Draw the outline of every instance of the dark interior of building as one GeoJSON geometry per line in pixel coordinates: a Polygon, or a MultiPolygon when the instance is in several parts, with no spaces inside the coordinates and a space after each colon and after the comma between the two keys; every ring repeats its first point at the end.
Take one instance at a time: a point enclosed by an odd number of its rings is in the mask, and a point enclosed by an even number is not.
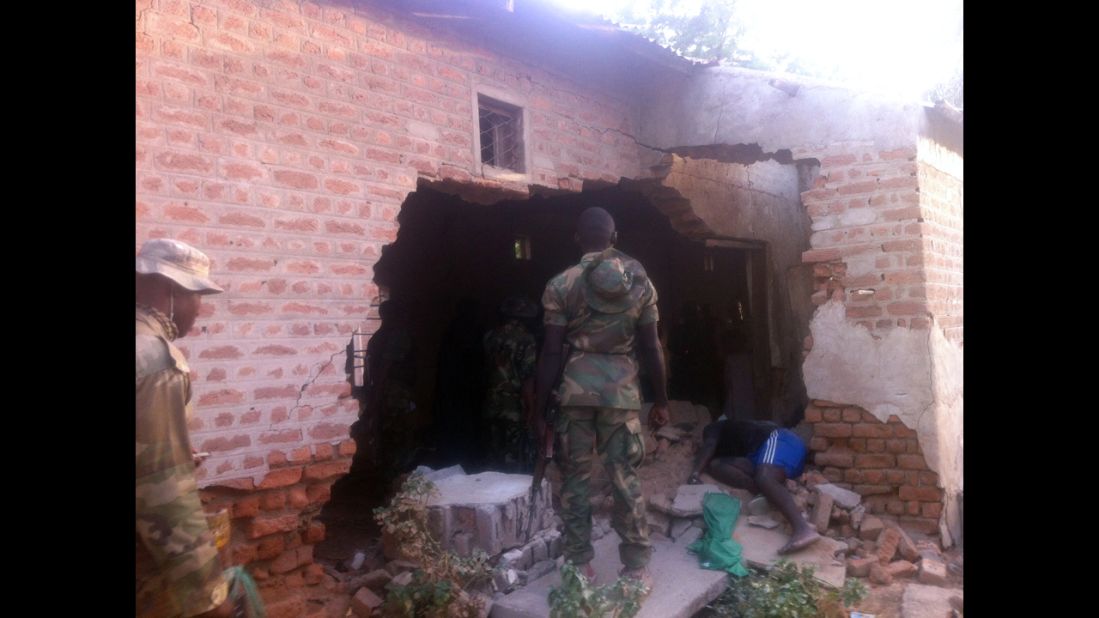
{"type": "MultiPolygon", "coordinates": [[[[641,261],[659,293],[660,330],[669,371],[669,397],[707,405],[715,417],[722,412],[723,335],[738,330],[750,341],[760,341],[763,316],[753,316],[752,307],[767,306],[759,296],[763,287],[750,285],[749,268],[763,267],[763,259],[751,260],[749,254],[760,249],[712,248],[676,233],[665,216],[642,195],[615,187],[558,196],[540,196],[488,205],[475,204],[423,184],[405,201],[399,216],[400,229],[396,242],[386,247],[375,269],[375,280],[399,309],[400,316],[382,325],[407,331],[409,364],[405,377],[412,385],[414,435],[399,467],[406,471],[421,463],[436,468],[461,463],[468,473],[484,469],[484,445],[478,430],[485,369],[481,360],[482,335],[498,323],[497,307],[506,296],[522,294],[539,306],[546,281],[579,260],[580,250],[574,239],[576,219],[584,209],[597,205],[612,213],[618,230],[616,248],[641,261]]],[[[388,486],[386,474],[377,474],[378,461],[366,462],[368,449],[361,444],[351,473],[334,487],[330,509],[345,501],[381,503],[388,486]]],[[[769,360],[766,344],[752,354],[758,411],[765,410],[769,360]]],[[[541,315],[529,324],[539,342],[541,315]]]]}

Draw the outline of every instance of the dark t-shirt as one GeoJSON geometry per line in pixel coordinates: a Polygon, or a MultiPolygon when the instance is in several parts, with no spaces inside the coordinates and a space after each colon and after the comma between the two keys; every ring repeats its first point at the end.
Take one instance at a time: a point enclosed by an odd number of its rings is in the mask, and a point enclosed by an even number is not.
{"type": "Polygon", "coordinates": [[[714,457],[749,457],[754,454],[767,439],[773,431],[780,428],[777,424],[767,421],[731,420],[723,420],[708,425],[704,430],[704,439],[708,441],[717,438],[717,444],[714,457]]]}

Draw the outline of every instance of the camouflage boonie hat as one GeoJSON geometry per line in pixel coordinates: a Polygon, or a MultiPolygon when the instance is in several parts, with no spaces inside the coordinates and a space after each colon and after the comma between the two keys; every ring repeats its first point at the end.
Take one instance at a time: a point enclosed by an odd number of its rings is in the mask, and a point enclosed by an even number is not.
{"type": "Polygon", "coordinates": [[[504,316],[523,319],[528,319],[536,317],[538,313],[538,308],[534,302],[523,296],[515,295],[506,298],[502,301],[499,310],[504,316]]]}
{"type": "Polygon", "coordinates": [[[623,258],[613,254],[609,250],[598,256],[585,267],[584,276],[583,296],[588,305],[600,313],[611,314],[624,312],[637,303],[645,291],[644,281],[645,277],[644,270],[634,267],[636,263],[628,264],[623,258]]]}
{"type": "Polygon", "coordinates": [[[136,272],[143,274],[156,274],[166,277],[184,288],[204,295],[219,293],[225,291],[210,279],[210,259],[203,252],[183,242],[165,238],[161,238],[145,241],[136,257],[136,272]]]}

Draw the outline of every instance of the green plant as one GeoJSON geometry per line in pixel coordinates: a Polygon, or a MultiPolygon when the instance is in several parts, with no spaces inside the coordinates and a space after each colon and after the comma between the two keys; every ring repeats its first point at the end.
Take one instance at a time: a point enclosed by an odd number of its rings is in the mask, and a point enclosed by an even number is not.
{"type": "Polygon", "coordinates": [[[856,579],[847,579],[843,588],[839,591],[826,589],[814,576],[814,569],[810,566],[801,567],[782,559],[767,573],[754,572],[749,576],[733,580],[723,594],[708,607],[718,615],[742,618],[841,618],[846,615],[843,608],[853,606],[866,596],[866,587],[856,579]]]}
{"type": "Polygon", "coordinates": [[[550,618],[631,618],[637,614],[649,590],[638,579],[621,577],[613,583],[602,586],[593,586],[572,563],[566,563],[561,569],[562,586],[552,589],[549,595],[550,609],[550,618]]]}
{"type": "Polygon", "coordinates": [[[408,617],[478,616],[481,604],[476,598],[466,594],[465,590],[488,580],[491,574],[486,553],[479,550],[464,558],[442,548],[438,542],[429,532],[427,522],[427,501],[436,490],[434,484],[418,473],[413,473],[387,506],[374,509],[375,518],[385,535],[391,535],[403,557],[422,566],[414,572],[412,581],[408,586],[398,587],[390,591],[382,608],[382,615],[408,617]]]}

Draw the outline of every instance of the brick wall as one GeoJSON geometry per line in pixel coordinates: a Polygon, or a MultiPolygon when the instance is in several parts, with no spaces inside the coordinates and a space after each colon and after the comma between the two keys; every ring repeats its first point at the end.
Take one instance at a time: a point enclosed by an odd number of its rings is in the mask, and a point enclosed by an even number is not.
{"type": "Polygon", "coordinates": [[[921,145],[921,155],[918,161],[918,172],[924,233],[924,259],[927,275],[928,307],[949,341],[963,343],[963,239],[961,157],[941,148],[931,148],[935,156],[927,152],[928,148],[921,145]]]}
{"type": "Polygon", "coordinates": [[[884,424],[864,409],[815,399],[806,410],[805,421],[814,428],[810,446],[815,462],[830,481],[859,493],[870,513],[895,515],[902,523],[929,533],[936,531],[942,508],[943,494],[937,474],[928,468],[915,431],[907,427],[894,415],[884,424]]]}
{"type": "Polygon", "coordinates": [[[343,373],[344,349],[354,329],[375,330],[378,290],[371,279],[382,246],[396,239],[400,206],[419,178],[462,181],[492,187],[498,182],[473,177],[474,90],[480,83],[515,95],[529,105],[532,139],[529,183],[579,191],[584,179],[616,180],[639,175],[639,148],[629,136],[638,110],[627,98],[429,31],[365,3],[331,5],[281,0],[260,3],[241,0],[140,0],[136,2],[136,241],[168,236],[191,243],[210,254],[214,279],[227,288],[224,294],[206,298],[196,331],[178,342],[192,365],[196,413],[189,427],[195,447],[213,454],[197,473],[211,507],[231,505],[234,516],[234,560],[277,575],[300,577],[323,530],[311,521],[334,480],[348,469],[353,447],[347,432],[358,411],[343,373]]]}
{"type": "MultiPolygon", "coordinates": [[[[929,217],[925,186],[939,194],[958,189],[936,169],[917,163],[917,143],[910,147],[881,151],[868,144],[837,144],[814,151],[795,152],[795,157],[816,157],[821,164],[819,177],[802,198],[812,222],[811,249],[802,254],[802,261],[813,264],[814,284],[813,303],[818,306],[831,300],[843,302],[847,318],[878,336],[891,328],[930,329],[932,316],[942,324],[946,289],[960,295],[960,235],[951,230],[952,218],[945,225],[929,217]],[[940,271],[945,260],[952,260],[957,250],[957,274],[940,271]]],[[[885,424],[864,409],[839,403],[815,401],[806,412],[806,419],[815,432],[810,447],[827,477],[860,493],[872,512],[890,514],[930,532],[936,530],[944,501],[937,474],[927,467],[916,432],[892,415],[885,424]]],[[[956,213],[936,200],[934,217],[949,218],[956,213]]],[[[806,354],[813,344],[811,337],[806,342],[806,354]]]]}
{"type": "Polygon", "coordinates": [[[923,244],[925,228],[919,221],[921,214],[916,158],[916,146],[880,151],[871,144],[835,144],[823,149],[794,151],[795,158],[816,157],[821,163],[820,172],[812,189],[801,194],[811,221],[810,250],[802,254],[803,263],[814,263],[815,291],[812,300],[817,306],[835,298],[845,304],[847,317],[872,331],[899,327],[925,330],[930,326],[923,244]]]}

